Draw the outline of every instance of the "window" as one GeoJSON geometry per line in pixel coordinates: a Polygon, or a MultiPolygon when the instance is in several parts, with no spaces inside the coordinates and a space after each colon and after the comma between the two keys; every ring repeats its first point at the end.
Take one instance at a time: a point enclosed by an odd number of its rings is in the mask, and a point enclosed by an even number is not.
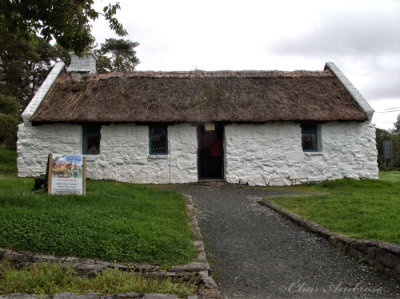
{"type": "Polygon", "coordinates": [[[101,137],[100,132],[100,126],[83,126],[83,143],[82,141],[83,146],[82,150],[83,154],[93,155],[101,153],[100,152],[100,141],[101,137]]]}
{"type": "Polygon", "coordinates": [[[150,126],[149,129],[149,151],[150,155],[167,155],[168,153],[168,138],[167,127],[165,126],[150,126]]]}
{"type": "Polygon", "coordinates": [[[318,144],[318,136],[317,125],[315,124],[303,124],[301,125],[302,143],[302,147],[304,152],[318,152],[319,149],[318,144]]]}

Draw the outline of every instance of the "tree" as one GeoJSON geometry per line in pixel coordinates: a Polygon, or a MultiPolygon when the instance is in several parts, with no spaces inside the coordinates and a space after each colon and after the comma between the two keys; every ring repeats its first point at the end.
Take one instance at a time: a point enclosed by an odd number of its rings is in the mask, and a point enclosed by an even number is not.
{"type": "Polygon", "coordinates": [[[28,41],[14,34],[12,34],[0,28],[0,83],[0,93],[7,96],[15,97],[22,111],[28,102],[33,97],[34,93],[46,77],[54,61],[60,60],[67,61],[69,58],[67,52],[58,46],[53,46],[46,42],[43,38],[37,37],[33,37],[28,41]]]}
{"type": "Polygon", "coordinates": [[[18,122],[18,104],[14,97],[8,97],[0,94],[0,144],[6,142],[15,146],[15,142],[18,122]]]}
{"type": "Polygon", "coordinates": [[[117,10],[121,8],[118,2],[114,5],[110,4],[104,7],[101,13],[92,8],[95,0],[2,0],[0,3],[0,28],[10,33],[18,35],[28,41],[37,36],[41,36],[47,43],[54,39],[61,46],[65,49],[74,50],[75,53],[80,54],[84,51],[94,42],[94,38],[91,34],[91,28],[90,21],[95,21],[101,14],[108,21],[111,29],[121,36],[127,35],[127,32],[115,17],[117,10]]]}
{"type": "Polygon", "coordinates": [[[397,120],[394,124],[394,130],[393,128],[392,133],[397,135],[400,136],[400,113],[397,118],[397,120]]]}
{"type": "Polygon", "coordinates": [[[139,43],[128,40],[110,38],[112,39],[106,39],[105,43],[101,45],[100,49],[94,50],[94,51],[98,58],[97,65],[97,69],[98,73],[105,73],[114,71],[125,72],[135,71],[134,70],[139,61],[136,55],[136,51],[133,49],[139,45],[139,43]]]}
{"type": "Polygon", "coordinates": [[[73,50],[79,55],[95,42],[91,32],[90,21],[96,19],[101,15],[110,22],[110,26],[118,35],[126,35],[127,33],[115,17],[117,11],[120,7],[118,1],[115,5],[109,4],[103,8],[101,13],[92,8],[95,0],[0,0],[0,94],[16,97],[22,111],[30,99],[46,77],[51,67],[55,61],[63,60],[68,66],[69,58],[68,51],[73,50]],[[49,43],[53,38],[58,43],[54,46],[49,43]]]}
{"type": "MultiPolygon", "coordinates": [[[[68,66],[69,58],[68,51],[72,50],[79,55],[88,49],[94,43],[94,38],[91,34],[91,27],[90,22],[95,20],[101,15],[108,21],[110,26],[118,35],[123,36],[128,34],[115,16],[120,7],[119,3],[106,5],[101,11],[97,11],[93,8],[94,0],[0,0],[0,95],[2,100],[12,98],[17,102],[17,120],[36,90],[43,82],[55,61],[63,60],[68,66]],[[56,40],[56,45],[49,44],[51,40],[56,40]]],[[[15,136],[16,132],[16,126],[13,116],[1,112],[0,118],[1,134],[0,142],[2,142],[6,133],[15,136]]]]}

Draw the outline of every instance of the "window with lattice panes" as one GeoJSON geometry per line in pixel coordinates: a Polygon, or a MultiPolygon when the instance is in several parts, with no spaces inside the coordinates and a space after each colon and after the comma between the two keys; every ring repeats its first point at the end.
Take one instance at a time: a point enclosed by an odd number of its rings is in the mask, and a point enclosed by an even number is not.
{"type": "Polygon", "coordinates": [[[318,143],[319,143],[318,136],[318,126],[315,124],[302,124],[301,127],[302,143],[302,147],[304,152],[318,152],[319,148],[318,143]]]}
{"type": "Polygon", "coordinates": [[[167,155],[168,153],[168,137],[167,126],[161,125],[154,125],[149,127],[149,151],[150,155],[167,155]]]}
{"type": "Polygon", "coordinates": [[[101,137],[100,130],[101,126],[83,126],[83,143],[82,150],[83,154],[94,155],[99,154],[100,152],[100,143],[101,137]]]}

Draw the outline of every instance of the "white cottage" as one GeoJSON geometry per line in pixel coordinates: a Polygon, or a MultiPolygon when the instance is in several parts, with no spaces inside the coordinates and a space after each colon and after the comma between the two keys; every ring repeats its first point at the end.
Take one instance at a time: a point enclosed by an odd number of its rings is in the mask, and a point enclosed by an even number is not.
{"type": "Polygon", "coordinates": [[[63,63],[57,63],[22,115],[23,121],[18,130],[18,175],[24,177],[34,177],[45,173],[48,153],[81,154],[87,156],[87,176],[92,179],[113,180],[136,183],[190,183],[205,179],[220,179],[232,183],[279,186],[345,178],[378,178],[377,155],[375,140],[375,127],[369,123],[374,111],[365,100],[333,63],[326,63],[325,71],[306,71],[284,72],[277,71],[159,72],[143,72],[96,74],[96,56],[89,54],[81,59],[73,55],[71,65],[66,70],[63,63]]]}

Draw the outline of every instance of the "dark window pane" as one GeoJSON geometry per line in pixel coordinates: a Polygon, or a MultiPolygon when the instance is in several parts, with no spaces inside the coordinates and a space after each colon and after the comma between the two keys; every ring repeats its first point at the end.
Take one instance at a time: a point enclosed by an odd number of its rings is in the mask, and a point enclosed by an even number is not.
{"type": "Polygon", "coordinates": [[[84,127],[85,133],[85,135],[100,135],[100,128],[98,127],[84,127]]]}
{"type": "Polygon", "coordinates": [[[151,140],[151,143],[152,153],[165,153],[167,150],[167,140],[166,136],[153,136],[151,140]]]}
{"type": "Polygon", "coordinates": [[[303,133],[302,136],[302,146],[304,151],[317,151],[317,138],[316,133],[303,133]]]}
{"type": "Polygon", "coordinates": [[[150,154],[168,154],[168,145],[167,128],[165,127],[150,127],[149,131],[150,145],[150,154]]]}
{"type": "Polygon", "coordinates": [[[301,128],[303,132],[307,131],[311,131],[316,132],[317,128],[318,127],[314,124],[305,124],[301,125],[301,128]]]}
{"type": "Polygon", "coordinates": [[[86,127],[83,127],[83,154],[99,154],[100,152],[100,138],[101,140],[100,131],[100,127],[97,127],[90,126],[86,127]]]}
{"type": "Polygon", "coordinates": [[[303,151],[318,151],[318,146],[317,129],[317,125],[313,124],[308,124],[304,125],[305,124],[301,125],[302,133],[302,145],[303,151]]]}
{"type": "Polygon", "coordinates": [[[150,129],[151,135],[165,135],[167,131],[165,127],[151,127],[150,129]]]}

